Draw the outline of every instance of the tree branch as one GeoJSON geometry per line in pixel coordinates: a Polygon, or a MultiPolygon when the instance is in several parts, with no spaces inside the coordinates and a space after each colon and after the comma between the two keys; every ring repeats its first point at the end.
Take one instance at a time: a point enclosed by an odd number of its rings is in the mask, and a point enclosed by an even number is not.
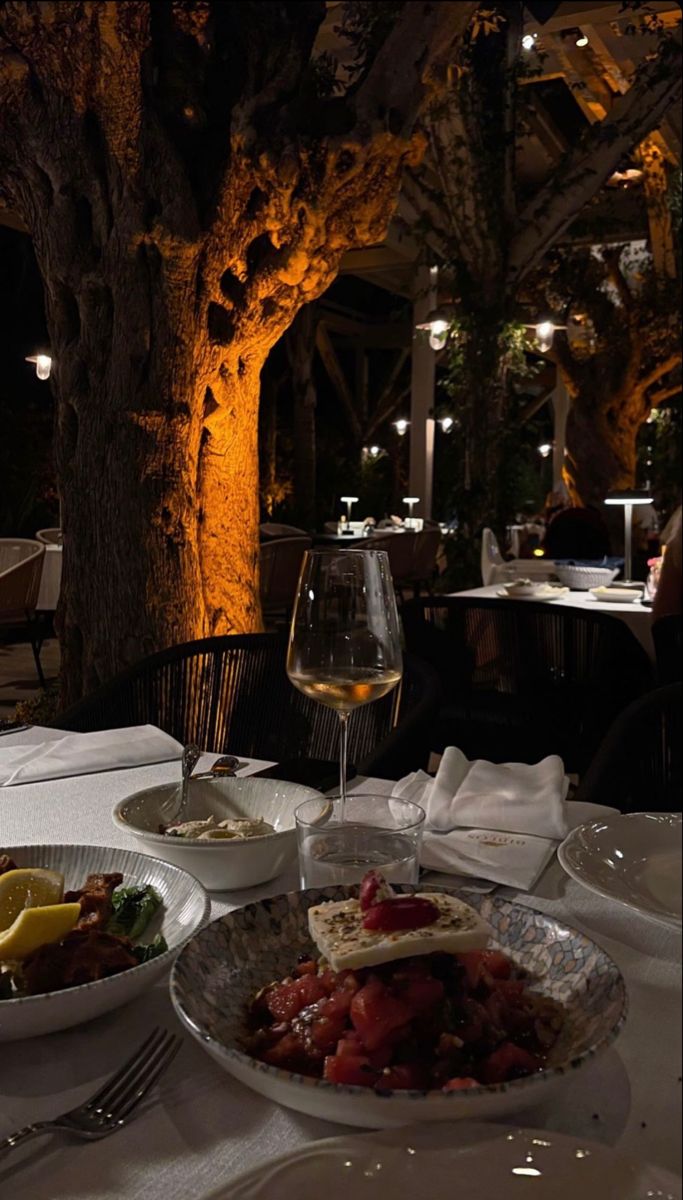
{"type": "Polygon", "coordinates": [[[355,96],[355,109],[359,134],[364,126],[369,133],[389,128],[393,135],[407,138],[411,136],[416,115],[422,107],[428,95],[443,88],[453,45],[469,25],[478,5],[467,0],[440,0],[429,2],[408,1],[403,6],[390,35],[383,43],[355,96]]]}
{"type": "Polygon", "coordinates": [[[602,252],[608,276],[616,290],[623,307],[627,313],[631,313],[633,306],[633,298],[626,279],[621,269],[620,260],[623,247],[605,247],[602,252]]]}
{"type": "Polygon", "coordinates": [[[669,107],[679,102],[682,89],[680,66],[681,39],[679,30],[664,42],[655,58],[644,62],[637,72],[630,89],[616,99],[608,117],[592,126],[561,168],[530,202],[522,214],[519,229],[511,243],[508,264],[508,279],[514,286],[538,265],[549,247],[567,228],[583,207],[616,168],[623,156],[631,151],[657,125],[669,107]]]}
{"type": "Polygon", "coordinates": [[[652,394],[648,399],[650,405],[653,408],[657,407],[665,401],[674,396],[680,395],[683,389],[683,386],[680,381],[679,383],[670,387],[661,390],[652,394]]]}
{"type": "Polygon", "coordinates": [[[681,351],[673,353],[650,371],[644,378],[639,381],[639,388],[644,393],[649,387],[667,374],[681,363],[681,351]]]}

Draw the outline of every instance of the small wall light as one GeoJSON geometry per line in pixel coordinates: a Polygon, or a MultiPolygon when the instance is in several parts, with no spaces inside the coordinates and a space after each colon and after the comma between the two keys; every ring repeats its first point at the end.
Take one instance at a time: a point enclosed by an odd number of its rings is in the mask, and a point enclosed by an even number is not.
{"type": "Polygon", "coordinates": [[[553,448],[551,443],[543,443],[538,446],[538,452],[542,458],[547,458],[551,453],[553,448]]]}
{"type": "Polygon", "coordinates": [[[454,419],[450,416],[446,416],[439,419],[439,423],[441,427],[443,433],[450,433],[454,425],[454,419]]]}
{"type": "Polygon", "coordinates": [[[52,364],[52,360],[51,356],[44,354],[39,354],[34,356],[26,357],[25,361],[31,363],[35,364],[37,378],[44,381],[50,377],[52,364]]]}
{"type": "Polygon", "coordinates": [[[392,423],[396,431],[399,436],[403,437],[406,433],[410,423],[407,419],[399,419],[392,423]]]}

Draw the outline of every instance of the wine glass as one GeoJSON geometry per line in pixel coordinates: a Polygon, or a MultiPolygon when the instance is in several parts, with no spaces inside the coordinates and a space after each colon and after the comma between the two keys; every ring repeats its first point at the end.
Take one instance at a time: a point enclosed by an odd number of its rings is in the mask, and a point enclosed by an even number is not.
{"type": "Polygon", "coordinates": [[[387,552],[349,549],[341,551],[309,550],[304,557],[291,624],[286,671],[292,683],[306,695],[336,710],[340,720],[340,821],[344,819],[349,714],[354,708],[381,698],[399,683],[402,675],[402,661],[397,607],[387,552]]]}

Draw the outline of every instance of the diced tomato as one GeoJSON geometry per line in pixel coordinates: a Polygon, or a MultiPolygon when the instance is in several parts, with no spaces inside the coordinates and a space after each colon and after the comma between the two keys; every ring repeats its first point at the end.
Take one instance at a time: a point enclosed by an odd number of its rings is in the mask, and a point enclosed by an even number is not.
{"type": "Polygon", "coordinates": [[[296,1036],[291,1034],[286,1034],[273,1045],[263,1052],[263,1060],[272,1065],[286,1069],[299,1061],[303,1052],[302,1044],[296,1036]]]}
{"type": "Polygon", "coordinates": [[[334,1050],[343,1033],[346,1018],[342,1015],[336,1019],[324,1015],[312,1022],[310,1033],[311,1038],[315,1046],[322,1051],[328,1054],[334,1050]]]}
{"type": "Polygon", "coordinates": [[[485,1059],[480,1072],[482,1081],[487,1084],[494,1084],[501,1083],[520,1076],[531,1074],[538,1070],[541,1064],[537,1058],[512,1042],[503,1042],[494,1052],[485,1059]]]}
{"type": "Polygon", "coordinates": [[[317,975],[305,975],[288,983],[284,983],[275,988],[266,995],[266,1005],[273,1016],[280,1021],[290,1021],[305,1007],[316,1002],[326,995],[324,987],[317,975]]]}
{"type": "Polygon", "coordinates": [[[523,994],[526,986],[524,980],[502,979],[494,979],[492,985],[493,989],[507,999],[513,999],[523,994]]]}
{"type": "Polygon", "coordinates": [[[372,977],[353,997],[350,1010],[352,1024],[359,1035],[365,1048],[370,1051],[382,1045],[390,1035],[408,1024],[413,1014],[408,1006],[389,991],[379,979],[372,977]]]}
{"type": "Polygon", "coordinates": [[[415,1014],[422,1014],[427,1012],[443,999],[445,990],[442,981],[427,976],[422,978],[417,977],[400,986],[400,998],[412,1009],[415,1014]]]}
{"type": "Polygon", "coordinates": [[[353,1057],[360,1056],[364,1053],[360,1037],[354,1032],[347,1032],[339,1041],[337,1046],[336,1053],[336,1057],[353,1057]]]}
{"type": "Polygon", "coordinates": [[[409,1089],[421,1089],[425,1082],[423,1073],[416,1064],[409,1063],[407,1064],[397,1064],[383,1070],[375,1086],[380,1090],[409,1089]]]}
{"type": "Polygon", "coordinates": [[[452,1091],[467,1090],[481,1086],[476,1079],[469,1077],[457,1077],[450,1080],[444,1085],[442,1090],[448,1092],[452,1091]]]}
{"type": "Polygon", "coordinates": [[[439,917],[439,908],[426,898],[414,896],[399,896],[373,904],[365,913],[362,922],[363,928],[373,931],[381,931],[392,932],[416,929],[433,924],[439,917]]]}
{"type": "Polygon", "coordinates": [[[511,964],[509,960],[502,952],[491,950],[464,952],[456,956],[465,970],[468,983],[471,989],[475,989],[481,981],[485,971],[494,979],[508,979],[511,972],[511,964]]]}
{"type": "Polygon", "coordinates": [[[477,1042],[483,1035],[484,1029],[488,1019],[486,1011],[481,1004],[468,998],[463,1001],[462,1008],[463,1022],[455,1028],[457,1035],[464,1043],[477,1042]]]}
{"type": "Polygon", "coordinates": [[[328,1056],[324,1061],[323,1078],[331,1082],[338,1084],[361,1086],[372,1086],[378,1078],[378,1072],[371,1067],[368,1057],[347,1055],[343,1057],[335,1056],[328,1056]]]}
{"type": "Polygon", "coordinates": [[[310,959],[297,964],[295,972],[299,977],[307,974],[317,974],[317,965],[315,961],[310,959]]]}
{"type": "Polygon", "coordinates": [[[393,890],[379,871],[372,869],[365,874],[361,883],[359,893],[359,903],[362,912],[366,911],[379,900],[387,898],[393,894],[393,890]]]}

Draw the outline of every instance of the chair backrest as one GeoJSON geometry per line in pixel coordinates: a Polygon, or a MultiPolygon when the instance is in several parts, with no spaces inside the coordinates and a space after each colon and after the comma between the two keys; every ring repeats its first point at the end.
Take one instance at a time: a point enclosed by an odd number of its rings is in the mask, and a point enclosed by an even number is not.
{"type": "Polygon", "coordinates": [[[284,608],[289,610],[294,604],[303,555],[312,543],[308,536],[275,539],[261,544],[260,553],[261,598],[264,609],[284,608]]]}
{"type": "Polygon", "coordinates": [[[270,522],[261,524],[259,528],[260,536],[261,541],[265,541],[282,538],[299,537],[309,537],[308,533],[304,530],[287,524],[270,522]]]}
{"type": "MultiPolygon", "coordinates": [[[[192,741],[209,751],[277,761],[301,757],[336,759],[339,731],[337,713],[305,696],[291,685],[286,673],[286,637],[276,633],[209,638],[164,650],[130,668],[103,687],[54,719],[54,727],[77,731],[90,731],[146,723],[156,724],[185,745],[192,741]]],[[[403,718],[419,704],[429,684],[433,696],[437,687],[429,667],[413,668],[407,655],[402,685],[380,700],[353,711],[349,723],[349,762],[365,763],[403,718]]]]}
{"type": "Polygon", "coordinates": [[[657,670],[657,680],[662,685],[682,680],[682,619],[680,615],[670,615],[659,618],[652,624],[652,635],[655,647],[657,670]]]}
{"type": "Polygon", "coordinates": [[[37,541],[45,544],[62,545],[62,532],[61,528],[55,527],[53,528],[48,528],[37,531],[35,536],[37,541]]]}
{"type": "Polygon", "coordinates": [[[358,548],[374,550],[383,550],[387,552],[393,581],[399,587],[413,578],[412,571],[414,559],[414,553],[415,539],[421,535],[410,531],[377,534],[368,539],[367,545],[358,548]]]}
{"type": "Polygon", "coordinates": [[[437,556],[441,540],[441,532],[438,526],[429,528],[415,534],[413,542],[413,560],[411,570],[413,578],[417,581],[430,581],[435,572],[437,556]]]}
{"type": "Polygon", "coordinates": [[[481,566],[482,582],[485,587],[495,581],[493,568],[503,565],[504,562],[495,533],[489,528],[484,528],[482,532],[481,555],[481,566]]]}
{"type": "Polygon", "coordinates": [[[657,689],[636,700],[617,717],[581,781],[575,799],[616,807],[623,811],[680,811],[682,780],[681,756],[682,685],[680,681],[657,689]]]}
{"type": "Polygon", "coordinates": [[[35,609],[40,585],[45,549],[45,544],[29,539],[0,539],[0,620],[10,620],[25,619],[27,613],[35,609]]]}
{"type": "Polygon", "coordinates": [[[625,623],[615,616],[543,603],[470,597],[444,596],[407,602],[402,612],[407,649],[435,666],[447,703],[457,704],[461,710],[496,713],[507,726],[517,723],[528,741],[534,742],[535,726],[557,733],[557,743],[570,745],[573,761],[586,763],[617,713],[653,685],[652,669],[647,654],[625,623]]]}

